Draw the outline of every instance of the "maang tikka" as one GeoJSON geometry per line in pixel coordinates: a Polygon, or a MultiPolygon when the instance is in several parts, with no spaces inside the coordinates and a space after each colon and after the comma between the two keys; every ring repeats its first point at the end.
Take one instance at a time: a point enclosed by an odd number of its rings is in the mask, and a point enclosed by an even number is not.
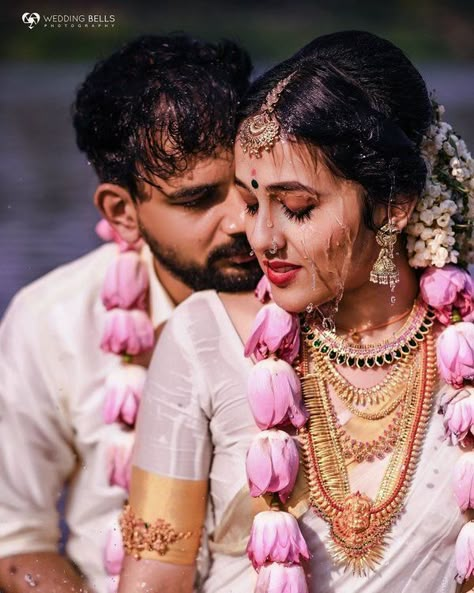
{"type": "Polygon", "coordinates": [[[279,99],[282,92],[288,84],[295,73],[294,72],[287,77],[279,82],[267,95],[264,103],[259,113],[246,119],[242,125],[238,137],[244,154],[248,152],[250,157],[254,156],[259,159],[262,150],[270,151],[280,138],[281,126],[274,113],[274,109],[279,99]]]}
{"type": "Polygon", "coordinates": [[[376,241],[382,247],[370,274],[370,281],[377,284],[389,285],[390,289],[393,289],[399,281],[399,273],[396,265],[394,261],[394,247],[397,241],[397,236],[400,232],[395,224],[389,221],[378,230],[376,234],[376,241]]]}

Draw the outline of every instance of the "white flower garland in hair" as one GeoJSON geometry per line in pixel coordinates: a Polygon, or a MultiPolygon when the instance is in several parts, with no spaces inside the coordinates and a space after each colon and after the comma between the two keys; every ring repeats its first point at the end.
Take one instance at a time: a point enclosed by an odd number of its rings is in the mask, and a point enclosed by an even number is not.
{"type": "Polygon", "coordinates": [[[466,266],[474,261],[474,228],[472,224],[474,216],[474,161],[464,141],[455,134],[452,127],[441,119],[445,109],[433,101],[434,113],[433,121],[422,143],[421,152],[427,164],[428,170],[426,185],[407,226],[407,245],[410,266],[417,268],[433,266],[440,268],[450,263],[466,266]]]}

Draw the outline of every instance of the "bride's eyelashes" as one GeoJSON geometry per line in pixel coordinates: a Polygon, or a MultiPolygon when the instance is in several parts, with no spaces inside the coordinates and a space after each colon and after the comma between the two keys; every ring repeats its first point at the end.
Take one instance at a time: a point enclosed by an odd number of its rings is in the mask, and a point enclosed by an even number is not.
{"type": "MultiPolygon", "coordinates": [[[[301,222],[310,219],[312,210],[315,208],[315,205],[311,204],[303,208],[297,210],[293,210],[287,207],[284,203],[279,200],[281,206],[286,217],[290,220],[295,220],[301,222]]],[[[246,206],[246,213],[253,217],[257,213],[258,209],[258,203],[251,204],[247,203],[246,206]]]]}

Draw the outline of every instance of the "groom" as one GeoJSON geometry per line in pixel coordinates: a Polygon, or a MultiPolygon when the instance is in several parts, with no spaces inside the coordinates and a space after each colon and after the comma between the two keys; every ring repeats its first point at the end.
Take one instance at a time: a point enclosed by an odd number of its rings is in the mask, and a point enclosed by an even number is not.
{"type": "MultiPolygon", "coordinates": [[[[0,456],[0,591],[7,593],[46,593],[87,592],[106,593],[116,586],[121,560],[115,521],[127,494],[128,457],[133,436],[129,407],[118,415],[113,393],[104,417],[104,384],[117,372],[135,371],[148,363],[149,351],[122,358],[127,348],[115,346],[124,336],[118,320],[107,339],[103,336],[109,315],[102,301],[117,306],[117,286],[130,294],[149,284],[145,311],[157,335],[174,307],[195,290],[210,288],[229,292],[252,291],[261,274],[243,232],[242,207],[231,183],[233,176],[232,144],[235,132],[235,108],[247,85],[251,66],[247,54],[233,43],[207,44],[182,36],[161,37],[151,36],[136,39],[95,67],[78,91],[73,113],[78,145],[97,172],[99,183],[93,199],[105,220],[100,226],[102,235],[113,241],[50,273],[22,290],[13,300],[0,327],[0,418],[2,437],[0,456]],[[68,483],[65,517],[70,531],[65,557],[58,554],[58,496],[68,483]],[[123,279],[116,264],[121,250],[131,250],[135,268],[123,279]],[[102,292],[106,276],[113,286],[102,292]]],[[[147,342],[141,333],[137,341],[147,342]]]]}

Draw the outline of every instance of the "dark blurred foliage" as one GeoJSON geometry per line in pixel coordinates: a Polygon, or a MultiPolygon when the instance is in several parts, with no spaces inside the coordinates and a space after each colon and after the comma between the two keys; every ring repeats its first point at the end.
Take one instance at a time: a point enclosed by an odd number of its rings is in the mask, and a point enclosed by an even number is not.
{"type": "Polygon", "coordinates": [[[183,31],[212,40],[227,37],[241,42],[258,61],[274,61],[287,56],[315,36],[336,30],[357,28],[368,30],[388,38],[401,47],[416,61],[468,61],[474,59],[474,2],[470,0],[398,0],[394,1],[364,0],[185,0],[146,2],[142,0],[110,2],[84,0],[80,2],[67,2],[31,0],[11,3],[2,9],[0,29],[0,55],[5,59],[27,61],[42,60],[88,61],[107,54],[123,42],[138,34],[183,31]],[[22,12],[36,12],[40,14],[115,14],[116,21],[115,27],[47,28],[42,21],[31,31],[21,21],[22,12]]]}

